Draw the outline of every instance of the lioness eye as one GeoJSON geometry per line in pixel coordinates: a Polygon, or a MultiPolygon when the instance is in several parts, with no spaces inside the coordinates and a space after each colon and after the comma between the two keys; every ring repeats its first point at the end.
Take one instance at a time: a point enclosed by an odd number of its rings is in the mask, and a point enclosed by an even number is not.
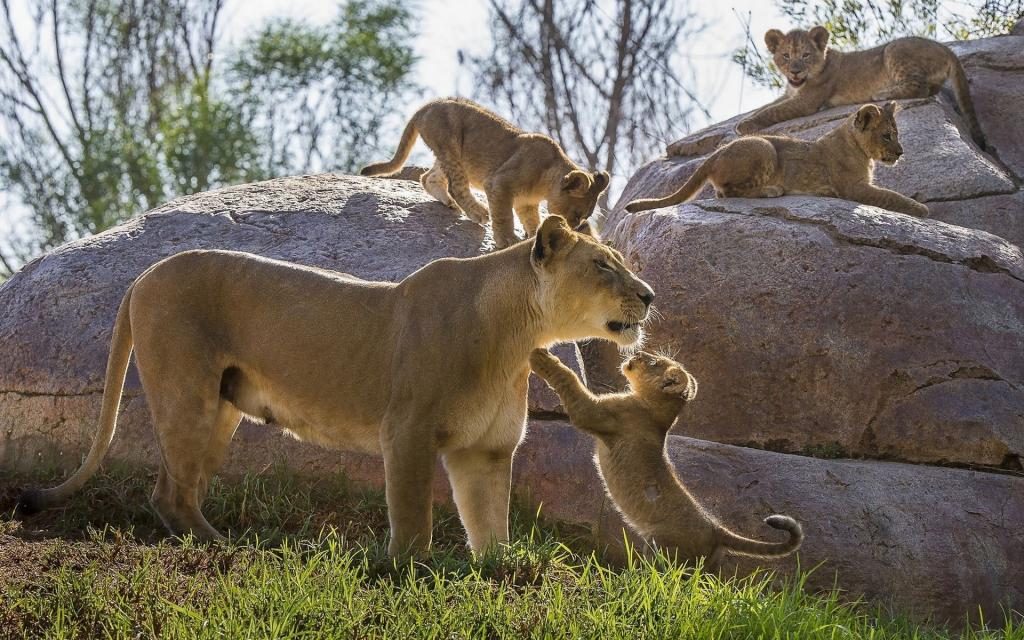
{"type": "Polygon", "coordinates": [[[810,57],[810,53],[809,52],[805,52],[801,57],[805,59],[810,57]]]}
{"type": "Polygon", "coordinates": [[[789,60],[790,59],[790,55],[788,54],[783,54],[784,61],[785,60],[789,60]]]}
{"type": "Polygon", "coordinates": [[[613,271],[613,269],[606,261],[602,260],[595,260],[595,263],[598,268],[605,271],[613,271]]]}
{"type": "Polygon", "coordinates": [[[887,133],[882,136],[883,140],[887,141],[891,141],[893,139],[892,138],[891,134],[887,133]]]}

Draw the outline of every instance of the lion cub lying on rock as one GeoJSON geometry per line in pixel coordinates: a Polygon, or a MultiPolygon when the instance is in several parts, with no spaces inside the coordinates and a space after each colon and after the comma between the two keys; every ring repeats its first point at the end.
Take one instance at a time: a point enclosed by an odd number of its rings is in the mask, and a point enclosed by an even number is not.
{"type": "Polygon", "coordinates": [[[772,54],[774,64],[785,76],[789,85],[789,95],[764,107],[737,124],[736,131],[741,134],[749,134],[780,122],[812,114],[823,108],[884,100],[925,98],[936,94],[947,79],[951,80],[958,106],[967,124],[970,134],[983,150],[987,145],[977,121],[965,72],[956,55],[943,44],[920,37],[901,38],[867,50],[844,53],[828,48],[830,35],[826,27],[816,26],[808,31],[796,29],[785,34],[774,28],[765,33],[765,43],[772,54]]]}
{"type": "Polygon", "coordinates": [[[535,349],[529,358],[533,371],[546,380],[560,396],[574,426],[597,438],[596,463],[610,497],[626,521],[646,540],[661,548],[678,553],[680,559],[707,558],[706,566],[715,566],[725,552],[764,558],[785,556],[799,548],[803,538],[802,528],[794,519],[781,515],[772,515],[765,519],[766,525],[789,532],[788,541],[775,543],[752,540],[733,533],[718,523],[699,504],[680,481],[665,453],[665,443],[668,432],[684,404],[696,396],[697,381],[679,364],[668,358],[641,352],[622,364],[622,372],[629,382],[630,390],[623,393],[594,396],[581,382],[574,372],[544,349],[535,349]]]}
{"type": "Polygon", "coordinates": [[[712,153],[678,191],[663,198],[635,200],[626,206],[626,211],[635,212],[678,204],[692,199],[708,180],[714,185],[717,197],[777,197],[787,194],[809,194],[842,198],[899,212],[923,217],[929,215],[927,206],[898,193],[872,184],[875,159],[893,165],[903,153],[894,116],[896,105],[891,101],[881,108],[875,105],[865,105],[834,129],[812,142],[785,136],[748,136],[733,141],[712,153]]]}
{"type": "Polygon", "coordinates": [[[367,166],[359,172],[365,176],[389,175],[399,171],[410,153],[418,135],[435,154],[437,163],[419,179],[425,190],[445,205],[462,211],[472,220],[482,225],[491,219],[496,248],[503,248],[517,241],[514,229],[513,209],[518,216],[528,236],[534,236],[540,222],[538,204],[546,200],[549,213],[564,217],[574,229],[592,214],[598,198],[608,185],[611,178],[607,172],[589,173],[572,162],[555,140],[545,135],[524,132],[495,114],[468,100],[450,98],[432,101],[421,108],[412,116],[403,133],[397,150],[392,160],[367,166]],[[484,207],[470,191],[470,186],[484,189],[489,207],[484,207]]]}

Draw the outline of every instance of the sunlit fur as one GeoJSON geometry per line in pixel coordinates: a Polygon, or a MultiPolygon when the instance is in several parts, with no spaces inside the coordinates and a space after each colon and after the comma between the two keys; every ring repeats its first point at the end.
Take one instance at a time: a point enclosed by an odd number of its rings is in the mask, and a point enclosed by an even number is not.
{"type": "Polygon", "coordinates": [[[545,350],[537,349],[530,357],[531,367],[553,387],[560,397],[573,425],[596,437],[596,463],[610,498],[630,526],[649,543],[688,561],[706,556],[708,566],[716,566],[723,553],[729,552],[759,557],[776,557],[790,554],[800,546],[803,535],[800,525],[787,516],[771,515],[765,521],[769,526],[787,531],[790,539],[777,543],[757,541],[736,534],[721,525],[703,508],[682,483],[666,453],[666,436],[685,404],[697,396],[697,381],[677,361],[648,352],[639,352],[625,361],[620,369],[631,387],[625,392],[598,396],[591,393],[573,372],[545,350]]]}

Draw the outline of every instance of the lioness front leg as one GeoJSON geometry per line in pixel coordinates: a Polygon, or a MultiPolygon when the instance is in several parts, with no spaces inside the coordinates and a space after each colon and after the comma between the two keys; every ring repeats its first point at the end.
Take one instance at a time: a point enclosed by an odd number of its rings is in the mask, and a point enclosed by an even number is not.
{"type": "Polygon", "coordinates": [[[474,553],[479,554],[498,544],[507,543],[509,539],[508,522],[513,449],[490,450],[466,449],[446,453],[443,457],[459,515],[466,530],[470,547],[474,553]]]}
{"type": "Polygon", "coordinates": [[[867,184],[860,184],[842,196],[861,203],[919,217],[928,217],[929,211],[927,206],[897,192],[887,189],[867,184]]]}
{"type": "Polygon", "coordinates": [[[429,551],[432,534],[432,489],[437,456],[433,435],[423,428],[420,420],[404,419],[386,419],[382,427],[381,441],[385,468],[385,489],[391,535],[387,553],[392,557],[429,551]]]}

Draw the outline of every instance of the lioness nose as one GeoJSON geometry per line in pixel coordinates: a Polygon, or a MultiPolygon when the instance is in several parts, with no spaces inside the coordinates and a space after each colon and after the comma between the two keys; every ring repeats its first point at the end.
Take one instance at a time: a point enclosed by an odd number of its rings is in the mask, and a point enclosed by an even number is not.
{"type": "Polygon", "coordinates": [[[650,306],[656,296],[652,290],[649,289],[645,291],[638,294],[638,296],[645,305],[646,306],[650,306]]]}

